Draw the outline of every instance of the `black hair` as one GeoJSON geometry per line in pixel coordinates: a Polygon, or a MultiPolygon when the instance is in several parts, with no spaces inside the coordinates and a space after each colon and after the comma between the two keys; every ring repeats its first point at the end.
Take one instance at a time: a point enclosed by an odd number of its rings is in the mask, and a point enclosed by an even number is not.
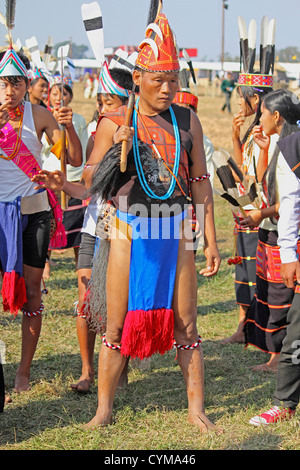
{"type": "Polygon", "coordinates": [[[30,86],[34,86],[38,81],[40,79],[44,80],[48,85],[48,79],[47,81],[46,77],[40,76],[38,77],[37,77],[32,80],[31,79],[30,86]]]}
{"type": "Polygon", "coordinates": [[[252,109],[251,104],[249,98],[255,97],[253,95],[258,95],[259,100],[255,114],[254,120],[247,130],[242,140],[242,144],[244,144],[255,126],[259,124],[260,119],[261,115],[261,104],[265,96],[274,90],[270,87],[265,87],[259,88],[239,85],[239,89],[248,106],[252,109]]]}
{"type": "Polygon", "coordinates": [[[73,91],[71,87],[69,85],[65,84],[64,83],[64,88],[70,95],[72,101],[73,98],[73,91]]]}
{"type": "MultiPolygon", "coordinates": [[[[109,70],[110,74],[112,78],[118,85],[127,90],[131,91],[133,87],[133,83],[131,71],[121,68],[116,67],[109,70]]],[[[124,106],[129,98],[118,95],[124,106]]]]}
{"type": "MultiPolygon", "coordinates": [[[[279,89],[270,93],[264,98],[263,103],[264,107],[272,114],[277,111],[284,120],[284,122],[280,133],[279,140],[291,134],[300,130],[297,123],[300,119],[300,103],[296,95],[289,91],[284,89],[279,89]]],[[[276,169],[278,157],[280,151],[278,146],[276,145],[272,158],[263,178],[264,181],[268,174],[267,190],[269,206],[274,205],[276,201],[276,193],[275,189],[276,177],[276,169]]]]}
{"type": "MultiPolygon", "coordinates": [[[[70,94],[71,100],[73,99],[73,92],[72,88],[68,85],[67,84],[63,84],[63,88],[70,94]]],[[[61,87],[61,83],[56,83],[52,85],[51,89],[55,86],[57,86],[59,89],[60,91],[61,87]]]]}
{"type": "MultiPolygon", "coordinates": [[[[29,77],[21,76],[8,76],[6,77],[4,76],[0,78],[12,84],[16,84],[17,83],[21,80],[23,79],[27,85],[29,81],[28,78],[29,77]]],[[[29,70],[30,70],[30,62],[26,55],[22,52],[18,51],[17,54],[20,59],[23,63],[26,69],[29,70]]],[[[3,51],[1,52],[0,53],[0,62],[4,56],[6,52],[7,51],[3,51]]]]}

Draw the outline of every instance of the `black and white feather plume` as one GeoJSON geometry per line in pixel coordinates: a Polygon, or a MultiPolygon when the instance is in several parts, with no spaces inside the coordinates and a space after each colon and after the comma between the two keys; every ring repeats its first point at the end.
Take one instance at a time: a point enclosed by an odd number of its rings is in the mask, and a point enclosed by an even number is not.
{"type": "Polygon", "coordinates": [[[268,74],[273,73],[274,69],[275,53],[275,44],[276,24],[276,20],[272,18],[269,22],[268,26],[267,35],[267,40],[265,57],[264,68],[263,73],[268,74]]]}
{"type": "MultiPolygon", "coordinates": [[[[267,75],[274,72],[275,48],[276,19],[269,20],[268,16],[264,16],[261,21],[259,53],[259,72],[262,74],[267,75]]],[[[253,18],[249,24],[248,30],[244,19],[240,15],[238,18],[238,27],[240,42],[240,60],[244,73],[248,73],[250,74],[255,73],[256,50],[257,28],[256,22],[253,18]]]]}
{"type": "Polygon", "coordinates": [[[98,61],[99,67],[102,67],[105,59],[104,46],[103,20],[100,6],[97,1],[90,3],[81,5],[81,12],[85,30],[93,52],[95,57],[98,61]]]}
{"type": "Polygon", "coordinates": [[[243,69],[246,74],[248,71],[248,64],[249,56],[248,58],[249,53],[248,52],[248,34],[246,24],[244,18],[240,16],[238,16],[238,27],[240,43],[240,56],[243,69]]]}
{"type": "Polygon", "coordinates": [[[256,22],[253,18],[249,23],[248,32],[248,72],[253,74],[254,70],[255,63],[256,57],[256,41],[257,27],[256,22]]]}
{"type": "Polygon", "coordinates": [[[12,31],[15,25],[16,2],[16,1],[17,0],[6,0],[6,27],[7,27],[10,44],[12,45],[12,31]]]}
{"type": "Polygon", "coordinates": [[[237,165],[228,152],[223,149],[218,150],[215,150],[212,156],[212,161],[218,177],[222,187],[222,190],[214,189],[216,193],[229,202],[233,206],[241,208],[249,204],[254,204],[259,208],[261,203],[259,192],[257,190],[257,185],[254,178],[245,179],[243,174],[240,170],[237,165]],[[236,182],[237,177],[244,187],[245,192],[242,196],[236,182]]]}
{"type": "Polygon", "coordinates": [[[53,37],[51,36],[49,36],[46,43],[44,50],[43,57],[43,61],[47,68],[48,68],[50,63],[52,51],[53,45],[53,37]]]}

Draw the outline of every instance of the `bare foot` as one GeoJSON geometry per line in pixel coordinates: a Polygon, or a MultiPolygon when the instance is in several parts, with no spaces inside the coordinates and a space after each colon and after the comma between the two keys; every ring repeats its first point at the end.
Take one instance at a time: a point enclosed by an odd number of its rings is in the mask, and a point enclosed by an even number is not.
{"type": "Polygon", "coordinates": [[[269,362],[257,365],[258,366],[253,366],[250,368],[254,371],[270,372],[277,373],[277,364],[273,364],[269,362]]]}
{"type": "Polygon", "coordinates": [[[91,421],[84,425],[84,429],[89,429],[91,430],[96,429],[102,426],[112,425],[112,414],[110,413],[103,415],[102,414],[97,412],[93,419],[91,421]]]}
{"type": "Polygon", "coordinates": [[[77,391],[81,393],[86,393],[89,391],[90,387],[90,386],[94,384],[94,376],[90,376],[89,378],[87,378],[83,376],[82,375],[77,383],[73,383],[71,384],[71,388],[73,391],[77,391]]]}
{"type": "Polygon", "coordinates": [[[26,392],[24,391],[29,391],[31,387],[30,388],[29,380],[29,376],[17,372],[16,376],[15,383],[14,391],[17,393],[26,392]]]}
{"type": "Polygon", "coordinates": [[[222,345],[223,344],[245,343],[245,336],[243,332],[237,332],[231,336],[220,341],[222,345]]]}
{"type": "Polygon", "coordinates": [[[222,429],[218,427],[209,420],[205,414],[206,413],[199,413],[189,412],[188,417],[188,421],[192,424],[198,426],[201,432],[208,432],[213,431],[219,434],[220,434],[224,431],[222,429]]]}

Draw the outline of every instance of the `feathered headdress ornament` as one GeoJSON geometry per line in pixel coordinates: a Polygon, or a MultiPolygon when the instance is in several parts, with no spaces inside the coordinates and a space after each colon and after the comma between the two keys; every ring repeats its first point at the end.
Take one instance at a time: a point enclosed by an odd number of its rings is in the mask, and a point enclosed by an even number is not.
{"type": "Polygon", "coordinates": [[[131,73],[134,69],[137,53],[135,52],[130,55],[125,51],[119,48],[115,51],[110,63],[108,67],[106,60],[104,63],[100,72],[99,79],[98,93],[107,94],[105,93],[126,97],[128,98],[131,93],[131,91],[117,84],[110,74],[111,70],[116,69],[121,69],[126,70],[131,73]]]}
{"type": "Polygon", "coordinates": [[[25,40],[25,43],[30,53],[34,78],[44,78],[49,82],[51,81],[52,75],[44,62],[41,58],[38,44],[37,40],[35,36],[33,36],[30,38],[25,40]]]}
{"type": "Polygon", "coordinates": [[[190,89],[190,74],[192,77],[195,88],[196,94],[197,90],[196,85],[197,84],[194,70],[192,62],[186,50],[184,48],[182,51],[185,60],[189,68],[190,69],[182,68],[179,73],[179,79],[181,88],[176,94],[173,102],[179,104],[183,104],[193,107],[197,112],[198,100],[197,95],[192,93],[190,89]]]}
{"type": "Polygon", "coordinates": [[[259,62],[259,72],[255,72],[256,48],[256,42],[257,28],[256,21],[252,19],[247,30],[246,24],[243,18],[239,15],[238,20],[238,26],[240,42],[240,59],[242,71],[239,76],[239,85],[257,87],[273,87],[273,78],[275,55],[275,43],[276,21],[275,19],[268,20],[266,16],[262,17],[261,26],[260,53],[259,62]]]}
{"type": "Polygon", "coordinates": [[[162,1],[159,2],[155,2],[157,7],[157,16],[153,19],[153,9],[155,12],[155,8],[153,8],[148,17],[148,25],[145,34],[145,38],[139,45],[139,53],[135,64],[142,69],[151,72],[171,72],[180,70],[180,66],[178,56],[178,51],[175,37],[166,17],[161,11],[162,5],[162,1]]]}
{"type": "Polygon", "coordinates": [[[0,77],[15,76],[20,76],[27,77],[27,71],[26,67],[13,48],[12,43],[12,31],[15,25],[15,20],[16,0],[6,0],[6,14],[5,25],[7,29],[8,33],[9,43],[9,47],[2,59],[0,63],[0,77]]]}
{"type": "Polygon", "coordinates": [[[223,149],[215,150],[212,156],[212,161],[217,175],[222,186],[222,191],[215,188],[215,192],[230,203],[233,207],[238,207],[245,217],[246,216],[242,208],[248,204],[255,204],[257,208],[261,206],[260,192],[258,190],[256,182],[254,177],[245,178],[235,162],[227,151],[223,149]],[[239,190],[235,179],[235,174],[240,180],[246,190],[242,196],[239,190]]]}

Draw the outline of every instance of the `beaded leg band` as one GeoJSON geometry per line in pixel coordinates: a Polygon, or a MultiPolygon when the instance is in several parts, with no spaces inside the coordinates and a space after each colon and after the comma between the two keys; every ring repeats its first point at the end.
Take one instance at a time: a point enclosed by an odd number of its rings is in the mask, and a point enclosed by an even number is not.
{"type": "Polygon", "coordinates": [[[119,345],[115,345],[107,342],[106,337],[105,339],[105,334],[103,334],[102,340],[103,344],[109,348],[110,349],[116,350],[120,350],[121,348],[121,346],[119,345]]]}
{"type": "Polygon", "coordinates": [[[201,343],[201,338],[199,335],[198,341],[190,345],[183,345],[179,344],[174,341],[174,347],[181,350],[191,350],[197,348],[201,343]]]}
{"type": "Polygon", "coordinates": [[[197,177],[193,178],[189,178],[190,183],[199,182],[201,182],[202,181],[210,178],[210,174],[204,174],[204,175],[197,177]]]}
{"type": "Polygon", "coordinates": [[[40,315],[44,309],[43,301],[42,303],[41,301],[41,305],[40,307],[37,311],[33,312],[30,312],[23,308],[21,309],[23,313],[23,315],[27,316],[28,317],[32,317],[40,315]]]}

